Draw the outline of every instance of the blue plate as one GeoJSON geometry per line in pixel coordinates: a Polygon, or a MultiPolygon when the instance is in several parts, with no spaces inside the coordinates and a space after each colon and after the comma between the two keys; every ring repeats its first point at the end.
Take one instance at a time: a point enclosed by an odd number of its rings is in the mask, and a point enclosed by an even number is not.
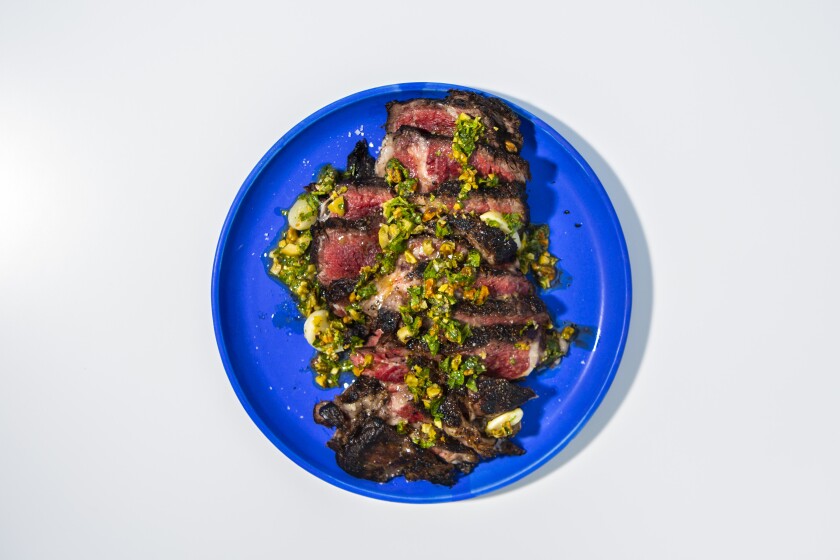
{"type": "Polygon", "coordinates": [[[286,224],[280,210],[288,208],[321,166],[328,163],[344,168],[346,157],[358,140],[365,140],[375,154],[383,138],[387,102],[418,97],[443,97],[453,85],[434,83],[408,83],[381,87],[357,93],[315,112],[281,138],[258,163],[238,192],[224,224],[216,252],[212,281],[212,308],[216,336],[221,357],[234,390],[253,421],[283,453],[307,471],[336,486],[369,497],[400,502],[442,502],[464,499],[505,487],[541,466],[568,444],[595,411],[616,375],[628,331],[631,302],[631,286],[629,260],[622,230],[608,196],[589,165],[563,137],[529,112],[508,103],[522,117],[523,157],[529,161],[533,177],[528,186],[532,221],[551,224],[551,251],[562,258],[562,285],[542,295],[558,323],[568,321],[591,327],[583,346],[573,346],[569,356],[556,368],[531,375],[525,382],[540,396],[524,406],[523,428],[515,440],[528,451],[523,456],[502,458],[483,463],[451,488],[401,479],[382,484],[355,478],[338,468],[333,452],[325,446],[333,431],[314,423],[311,410],[317,401],[333,398],[339,390],[324,391],[315,385],[307,364],[314,354],[302,335],[302,322],[286,289],[267,275],[267,252],[275,245],[286,224]]]}

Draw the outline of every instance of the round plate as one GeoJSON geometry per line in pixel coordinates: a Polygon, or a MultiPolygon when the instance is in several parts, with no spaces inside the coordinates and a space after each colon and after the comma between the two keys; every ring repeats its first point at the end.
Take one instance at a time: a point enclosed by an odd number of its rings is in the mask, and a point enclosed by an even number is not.
{"type": "Polygon", "coordinates": [[[440,502],[464,499],[501,488],[530,473],[553,457],[576,435],[601,402],[617,370],[628,331],[631,301],[630,267],[624,237],[609,198],[591,168],[566,140],[534,115],[508,102],[522,118],[523,156],[530,163],[532,178],[528,186],[532,222],[551,224],[551,252],[561,257],[563,274],[560,286],[542,294],[558,324],[568,320],[589,329],[558,367],[530,375],[524,382],[539,395],[524,406],[523,428],[515,439],[527,452],[522,456],[499,458],[481,464],[451,488],[400,479],[381,484],[352,477],[338,467],[333,452],[324,445],[334,432],[313,422],[312,411],[316,402],[334,397],[341,389],[326,391],[315,385],[308,364],[314,352],[302,336],[302,322],[286,289],[267,274],[268,255],[286,224],[280,210],[289,208],[305,184],[310,183],[321,166],[328,163],[344,169],[346,157],[358,140],[365,140],[374,154],[383,140],[387,102],[418,97],[444,97],[448,89],[465,87],[434,83],[410,83],[375,88],[346,97],[312,114],[281,138],[258,163],[237,194],[222,229],[216,253],[212,279],[212,309],[217,342],[229,379],[244,408],[263,433],[288,457],[308,471],[331,484],[365,496],[401,502],[440,502]]]}

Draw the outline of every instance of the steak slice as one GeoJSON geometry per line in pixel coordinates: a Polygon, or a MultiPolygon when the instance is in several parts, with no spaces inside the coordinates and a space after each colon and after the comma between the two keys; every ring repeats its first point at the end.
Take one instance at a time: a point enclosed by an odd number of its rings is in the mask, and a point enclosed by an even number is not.
{"type": "Polygon", "coordinates": [[[361,376],[332,402],[326,400],[316,404],[313,414],[316,423],[338,429],[327,445],[336,452],[336,461],[341,468],[353,476],[383,483],[398,476],[403,476],[408,480],[428,480],[434,483],[450,486],[455,483],[458,469],[431,450],[418,447],[405,435],[399,434],[393,426],[394,411],[392,404],[392,395],[398,392],[369,377],[361,376]]]}
{"type": "MultiPolygon", "coordinates": [[[[487,376],[514,379],[528,376],[540,362],[544,352],[545,342],[545,328],[528,328],[518,325],[496,325],[473,328],[471,334],[463,344],[459,345],[446,341],[442,341],[439,357],[456,354],[483,356],[487,376]]],[[[413,352],[423,352],[426,348],[425,343],[416,339],[411,339],[407,346],[413,352]]]]}
{"type": "MultiPolygon", "coordinates": [[[[398,311],[399,307],[406,304],[408,297],[407,288],[422,284],[423,274],[429,262],[420,262],[416,265],[409,265],[401,257],[394,272],[380,279],[378,286],[378,293],[362,303],[362,309],[367,315],[374,317],[384,309],[398,311]]],[[[489,299],[503,299],[519,296],[530,296],[535,293],[534,285],[518,270],[512,270],[482,264],[478,271],[473,287],[479,288],[487,286],[489,299]]]]}
{"type": "Polygon", "coordinates": [[[510,411],[520,407],[531,399],[536,398],[536,392],[521,384],[498,378],[491,378],[481,374],[476,381],[477,391],[471,391],[462,386],[449,392],[440,408],[443,423],[456,428],[465,422],[477,423],[483,429],[486,425],[486,419],[494,417],[502,413],[510,411]]]}
{"type": "Polygon", "coordinates": [[[332,402],[328,401],[323,401],[317,404],[314,409],[314,418],[317,423],[333,427],[345,427],[351,423],[358,423],[362,418],[370,413],[380,410],[387,405],[389,396],[385,386],[371,378],[359,378],[332,402]],[[337,412],[331,407],[337,407],[337,412]]]}
{"type": "Polygon", "coordinates": [[[387,382],[402,382],[409,369],[407,362],[409,355],[408,348],[392,340],[383,342],[379,342],[375,347],[365,347],[357,349],[350,355],[350,359],[354,366],[360,367],[364,365],[369,354],[372,360],[363,371],[363,375],[387,382]]]}
{"type": "Polygon", "coordinates": [[[415,403],[407,387],[400,383],[384,383],[368,376],[361,376],[333,401],[323,401],[315,405],[313,415],[316,423],[338,429],[327,445],[336,452],[336,460],[340,467],[353,476],[383,482],[398,476],[405,476],[407,480],[428,480],[438,484],[453,485],[458,472],[470,473],[480,460],[497,456],[522,454],[523,450],[507,439],[497,439],[486,435],[484,431],[488,418],[517,407],[536,395],[529,389],[500,379],[490,379],[480,376],[477,380],[477,393],[460,387],[449,394],[441,407],[444,437],[439,439],[428,450],[420,447],[394,428],[399,425],[410,426],[405,432],[416,432],[421,423],[432,423],[431,415],[415,403]]]}
{"type": "Polygon", "coordinates": [[[364,365],[367,355],[371,356],[369,365],[365,367],[363,374],[383,381],[401,382],[408,371],[408,359],[424,359],[432,363],[437,362],[447,356],[457,354],[482,356],[486,367],[486,376],[514,379],[526,376],[539,364],[544,354],[545,340],[545,329],[541,327],[528,327],[524,325],[494,324],[472,328],[472,333],[462,345],[442,341],[439,354],[431,355],[425,343],[418,338],[410,339],[405,346],[390,337],[382,337],[374,347],[362,347],[353,352],[350,357],[352,363],[356,366],[364,365]]]}
{"type": "Polygon", "coordinates": [[[488,225],[475,216],[460,214],[455,214],[447,218],[455,233],[467,239],[480,253],[483,259],[492,264],[499,264],[508,263],[514,260],[517,254],[517,245],[511,237],[499,228],[488,225]]]}
{"type": "MultiPolygon", "coordinates": [[[[461,165],[451,157],[452,138],[430,134],[417,128],[404,126],[396,132],[387,134],[381,147],[376,166],[377,175],[384,176],[387,162],[394,157],[408,168],[411,176],[418,179],[420,186],[420,192],[431,192],[444,182],[456,179],[461,175],[461,165]]],[[[514,182],[525,183],[530,177],[528,162],[516,155],[484,145],[478,145],[468,161],[475,167],[480,176],[486,176],[493,173],[503,182],[514,182]]]]}
{"type": "Polygon", "coordinates": [[[406,435],[398,434],[395,428],[386,424],[380,417],[369,416],[346,432],[339,429],[327,445],[336,452],[336,461],[341,468],[353,476],[377,482],[386,482],[398,476],[404,476],[408,481],[425,480],[441,485],[452,486],[456,481],[456,468],[437,456],[433,451],[416,446],[406,435]]]}
{"type": "Polygon", "coordinates": [[[531,322],[541,326],[548,326],[550,319],[545,303],[537,296],[532,294],[526,296],[502,299],[488,299],[481,305],[463,301],[458,303],[454,308],[453,317],[457,320],[467,324],[471,327],[486,327],[494,325],[524,325],[531,322]]]}
{"type": "Polygon", "coordinates": [[[453,438],[447,438],[444,440],[439,440],[437,444],[429,449],[443,460],[451,464],[462,473],[469,474],[481,460],[481,456],[470,448],[453,438]]]}
{"type": "Polygon", "coordinates": [[[517,269],[511,270],[507,268],[502,268],[487,266],[480,267],[474,286],[478,287],[487,286],[490,298],[502,298],[506,297],[530,295],[535,293],[535,286],[517,269]]]}
{"type": "Polygon", "coordinates": [[[449,181],[440,185],[434,193],[434,200],[427,194],[414,194],[409,197],[412,202],[423,207],[443,206],[451,211],[456,202],[460,203],[463,213],[474,213],[480,215],[489,211],[495,211],[505,214],[513,213],[518,214],[523,225],[527,225],[529,221],[529,210],[525,185],[521,183],[502,183],[495,187],[487,187],[472,191],[466,199],[458,201],[457,197],[460,191],[460,184],[456,181],[449,181]]]}
{"type": "Polygon", "coordinates": [[[522,136],[519,130],[520,119],[500,100],[465,91],[451,90],[445,99],[415,99],[404,102],[392,102],[387,104],[388,118],[385,127],[387,132],[392,133],[404,126],[415,127],[437,135],[453,137],[456,129],[456,119],[463,112],[473,118],[480,117],[485,128],[481,141],[493,147],[515,152],[520,151],[522,146],[522,136]]]}
{"type": "MultiPolygon", "coordinates": [[[[476,93],[454,89],[449,91],[448,99],[460,112],[464,112],[473,116],[471,112],[481,110],[487,117],[492,119],[500,129],[505,131],[508,137],[517,147],[517,151],[521,149],[523,139],[520,130],[520,119],[508,105],[499,98],[487,97],[476,93]]],[[[489,125],[489,120],[484,124],[489,125]]],[[[486,128],[493,128],[492,125],[486,128]]]]}
{"type": "MultiPolygon", "coordinates": [[[[456,392],[450,392],[441,406],[443,430],[446,435],[457,440],[460,444],[473,450],[482,458],[490,458],[498,456],[515,455],[523,455],[525,451],[507,438],[499,439],[487,436],[485,432],[486,420],[482,418],[477,421],[470,421],[460,403],[456,392]]],[[[514,428],[514,434],[522,426],[518,423],[514,428]]]]}
{"type": "Polygon", "coordinates": [[[378,229],[380,220],[374,219],[346,220],[331,218],[323,222],[316,223],[312,228],[313,239],[310,251],[311,257],[318,271],[317,278],[320,284],[327,289],[334,281],[348,279],[357,280],[362,267],[374,265],[376,257],[381,251],[378,239],[378,229]]]}
{"type": "MultiPolygon", "coordinates": [[[[361,309],[368,317],[381,319],[385,324],[374,324],[374,328],[381,328],[386,333],[393,333],[398,326],[399,319],[398,310],[408,299],[408,288],[421,284],[423,280],[423,274],[429,261],[440,256],[439,249],[444,240],[431,236],[420,235],[409,239],[408,250],[418,263],[414,264],[407,263],[404,254],[397,258],[394,272],[376,279],[376,293],[368,299],[361,302],[361,309]],[[432,252],[425,253],[430,247],[432,252]]],[[[519,270],[512,266],[498,267],[482,263],[473,286],[480,288],[486,286],[491,298],[500,298],[534,293],[534,286],[519,270]]],[[[339,316],[345,316],[344,310],[349,301],[349,296],[355,286],[358,276],[334,280],[329,284],[324,286],[324,296],[339,316]]],[[[471,246],[462,241],[456,240],[454,253],[465,255],[471,246]]]]}
{"type": "Polygon", "coordinates": [[[477,381],[478,393],[472,393],[465,391],[469,400],[464,401],[469,412],[469,420],[487,416],[493,417],[499,414],[516,409],[537,396],[533,390],[518,383],[513,383],[504,379],[490,378],[481,375],[477,381]],[[475,394],[478,398],[471,398],[475,394]]]}
{"type": "MultiPolygon", "coordinates": [[[[346,220],[354,220],[367,217],[381,213],[382,204],[393,197],[391,189],[382,178],[374,177],[358,183],[339,183],[335,189],[346,189],[341,195],[344,201],[344,213],[342,217],[346,220]]],[[[328,208],[330,201],[325,199],[320,208],[319,219],[323,221],[336,216],[328,208]]]]}

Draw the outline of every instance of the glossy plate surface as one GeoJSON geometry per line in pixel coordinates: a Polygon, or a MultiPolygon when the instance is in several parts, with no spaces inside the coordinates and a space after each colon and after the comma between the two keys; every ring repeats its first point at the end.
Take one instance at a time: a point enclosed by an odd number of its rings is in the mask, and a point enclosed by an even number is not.
{"type": "Polygon", "coordinates": [[[346,157],[358,140],[365,139],[375,155],[383,138],[387,102],[418,97],[443,97],[453,85],[433,83],[412,83],[380,87],[351,95],[316,112],[283,136],[256,165],[236,196],[221,232],[212,276],[212,307],[215,330],[221,357],[234,390],[253,421],[282,452],[307,471],[336,486],[368,497],[403,502],[442,502],[468,498],[506,486],[538,468],[556,454],[577,434],[601,401],[617,371],[629,327],[631,294],[629,258],[620,225],[607,195],[593,171],[568,142],[538,118],[509,102],[510,106],[522,117],[523,157],[529,161],[533,177],[528,186],[532,222],[551,224],[551,252],[561,257],[562,285],[542,294],[556,322],[570,321],[592,329],[559,367],[531,375],[525,382],[540,396],[526,404],[523,428],[515,440],[527,450],[524,456],[502,458],[483,463],[451,488],[401,479],[382,484],[354,478],[337,467],[333,452],[325,446],[333,431],[314,423],[311,412],[316,402],[334,397],[340,389],[325,391],[316,386],[307,365],[314,352],[302,336],[302,322],[286,289],[267,275],[268,254],[286,224],[280,210],[287,209],[321,166],[327,162],[344,169],[346,157]]]}

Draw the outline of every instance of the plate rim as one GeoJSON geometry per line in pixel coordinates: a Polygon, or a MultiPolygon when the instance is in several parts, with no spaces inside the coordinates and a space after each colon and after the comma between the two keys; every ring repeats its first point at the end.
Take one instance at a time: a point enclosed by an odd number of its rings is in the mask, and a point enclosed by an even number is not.
{"type": "Polygon", "coordinates": [[[379,86],[352,93],[325,106],[304,118],[276,141],[250,172],[239,189],[226,215],[215,251],[211,279],[211,306],[215,338],[224,369],[238,399],[250,418],[260,430],[282,453],[305,471],[334,486],[365,497],[401,503],[443,503],[464,500],[499,490],[533,473],[559,454],[580,432],[599,408],[617,374],[628,339],[632,306],[632,278],[629,254],[625,237],[618,216],[605,188],[585,158],[556,130],[534,114],[502,96],[471,87],[439,82],[406,82],[379,86]],[[221,326],[219,281],[223,257],[231,229],[244,199],[264,169],[284,147],[309,126],[338,109],[371,96],[408,90],[446,91],[450,89],[461,89],[501,99],[515,111],[546,132],[566,150],[592,183],[605,208],[619,244],[626,289],[624,295],[625,303],[618,348],[609,366],[609,372],[597,395],[574,428],[545,453],[518,471],[477,488],[471,488],[463,492],[437,496],[398,495],[359,487],[336,478],[326,472],[316,468],[288,447],[264,422],[245,394],[234,371],[221,326]]]}

